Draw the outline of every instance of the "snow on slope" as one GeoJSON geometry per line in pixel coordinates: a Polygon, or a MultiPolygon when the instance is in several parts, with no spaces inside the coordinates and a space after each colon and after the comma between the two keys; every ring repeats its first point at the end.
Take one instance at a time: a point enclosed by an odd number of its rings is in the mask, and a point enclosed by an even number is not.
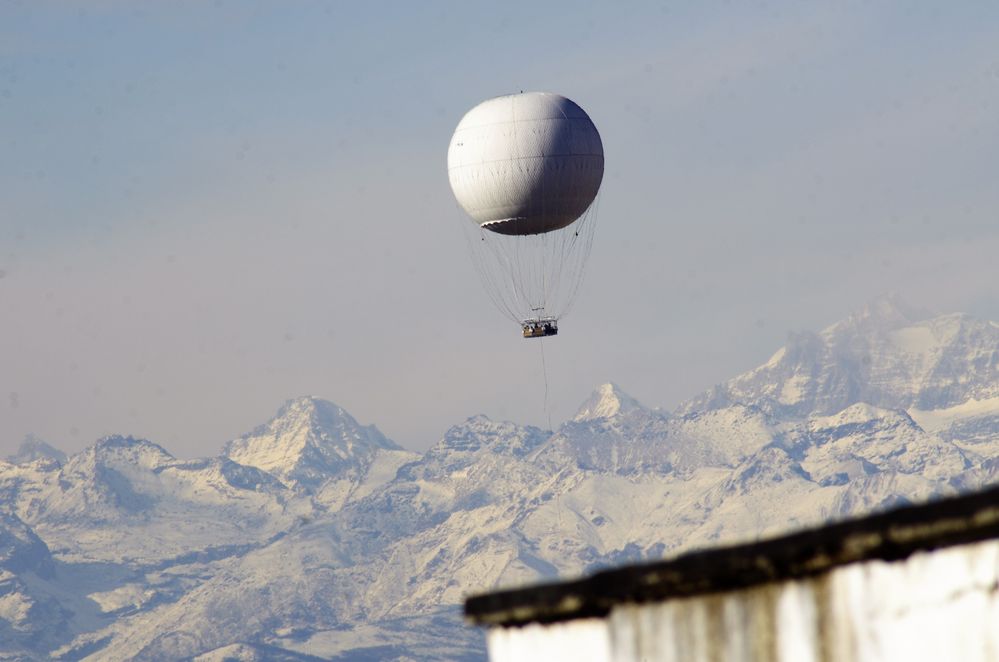
{"type": "Polygon", "coordinates": [[[399,450],[398,446],[386,438],[373,426],[362,427],[345,411],[332,403],[312,397],[303,397],[288,401],[270,421],[244,436],[229,443],[224,452],[231,459],[244,465],[256,467],[297,484],[312,485],[337,472],[363,462],[378,449],[399,450]]]}
{"type": "Polygon", "coordinates": [[[59,557],[65,560],[154,565],[198,554],[214,555],[235,553],[242,547],[260,544],[312,510],[309,503],[290,500],[288,490],[276,478],[256,469],[239,465],[225,458],[179,461],[154,443],[129,437],[108,437],[70,458],[64,466],[54,461],[38,461],[0,471],[0,492],[4,504],[32,526],[59,557]]]}
{"type": "Polygon", "coordinates": [[[908,410],[909,415],[925,430],[953,442],[964,450],[970,456],[982,461],[999,457],[999,397],[986,398],[981,400],[972,397],[964,402],[950,407],[928,410],[913,408],[908,410]]]}
{"type": "Polygon", "coordinates": [[[871,473],[874,468],[918,475],[934,480],[956,475],[971,465],[965,453],[956,445],[924,431],[903,411],[885,410],[861,403],[853,405],[833,416],[812,418],[801,433],[808,446],[805,450],[805,466],[816,476],[821,475],[823,480],[844,482],[871,473]],[[853,474],[848,467],[845,475],[836,472],[834,468],[842,463],[855,469],[853,474]]]}
{"type": "Polygon", "coordinates": [[[632,411],[646,409],[638,401],[624,393],[615,383],[605,383],[599,387],[579,409],[573,418],[576,422],[598,419],[608,418],[621,414],[626,414],[632,411]]]}
{"type": "Polygon", "coordinates": [[[628,474],[678,472],[681,476],[704,466],[733,466],[744,457],[772,441],[775,431],[768,416],[759,409],[739,405],[720,410],[672,416],[660,411],[645,408],[610,383],[598,388],[576,416],[564,425],[546,446],[537,453],[535,461],[554,469],[570,465],[583,469],[628,474]],[[612,399],[610,407],[603,405],[608,399],[612,399]],[[622,401],[629,404],[623,407],[616,405],[622,401]],[[596,415],[600,411],[609,412],[605,415],[596,415]]]}
{"type": "Polygon", "coordinates": [[[924,410],[917,408],[910,408],[909,413],[916,422],[925,430],[929,432],[942,432],[959,423],[982,418],[999,416],[999,396],[980,400],[972,397],[966,401],[954,406],[931,410],[924,410]]]}
{"type": "Polygon", "coordinates": [[[55,576],[55,564],[47,546],[25,523],[12,513],[0,512],[0,658],[31,659],[39,649],[45,650],[59,643],[59,633],[67,631],[67,613],[63,606],[44,589],[44,585],[55,576]]]}

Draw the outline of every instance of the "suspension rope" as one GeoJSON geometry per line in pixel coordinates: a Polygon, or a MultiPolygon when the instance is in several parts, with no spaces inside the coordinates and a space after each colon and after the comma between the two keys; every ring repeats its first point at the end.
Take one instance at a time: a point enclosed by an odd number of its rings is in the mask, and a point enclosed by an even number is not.
{"type": "Polygon", "coordinates": [[[544,410],[546,417],[549,431],[552,431],[551,415],[549,405],[549,388],[547,370],[544,351],[544,337],[539,338],[539,342],[541,349],[541,355],[544,380],[544,410]]]}
{"type": "MultiPolygon", "coordinates": [[[[573,223],[561,229],[534,235],[504,235],[476,225],[467,218],[455,200],[456,220],[461,227],[473,266],[491,302],[503,315],[519,326],[523,320],[549,316],[557,321],[572,311],[582,284],[594,236],[600,198],[599,194],[588,209],[573,223]]],[[[485,172],[484,176],[496,178],[498,185],[511,173],[497,169],[485,172]]],[[[546,207],[553,203],[545,198],[541,203],[546,207]]]]}

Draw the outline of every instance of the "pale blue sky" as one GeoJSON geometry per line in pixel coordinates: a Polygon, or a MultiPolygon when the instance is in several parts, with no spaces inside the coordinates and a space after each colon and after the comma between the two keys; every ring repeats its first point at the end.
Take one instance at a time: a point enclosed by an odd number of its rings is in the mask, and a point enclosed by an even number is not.
{"type": "Polygon", "coordinates": [[[999,7],[992,3],[668,3],[588,6],[584,3],[107,3],[5,2],[0,10],[0,456],[32,431],[65,450],[77,450],[108,432],[144,435],[182,456],[207,454],[269,417],[285,398],[310,393],[331,399],[409,448],[425,448],[454,423],[474,413],[544,424],[539,348],[491,309],[470,265],[444,169],[447,141],[461,114],[484,98],[522,89],[564,93],[589,111],[603,137],[608,162],[588,279],[560,337],[546,343],[553,422],[563,421],[597,384],[611,379],[649,405],[668,406],[766,359],[791,330],[822,328],[882,292],[896,290],[915,305],[999,319],[999,185],[999,7]]]}

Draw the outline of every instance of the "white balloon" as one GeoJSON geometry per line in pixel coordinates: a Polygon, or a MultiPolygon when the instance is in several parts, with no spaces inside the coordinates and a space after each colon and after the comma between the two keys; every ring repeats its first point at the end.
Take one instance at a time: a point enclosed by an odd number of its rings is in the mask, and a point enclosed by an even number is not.
{"type": "Polygon", "coordinates": [[[597,195],[603,175],[604,157],[600,136],[587,114],[574,102],[557,94],[533,92],[503,96],[487,100],[470,110],[458,124],[448,148],[448,175],[455,197],[466,213],[481,227],[501,234],[526,235],[545,233],[568,226],[585,213],[597,195]]]}

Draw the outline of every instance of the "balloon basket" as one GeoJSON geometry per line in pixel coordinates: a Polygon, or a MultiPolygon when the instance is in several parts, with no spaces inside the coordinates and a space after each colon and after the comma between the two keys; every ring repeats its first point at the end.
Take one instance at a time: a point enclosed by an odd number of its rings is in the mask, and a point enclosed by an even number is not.
{"type": "Polygon", "coordinates": [[[538,338],[557,335],[558,331],[557,320],[553,318],[539,318],[535,319],[522,320],[522,332],[524,338],[538,338]]]}

